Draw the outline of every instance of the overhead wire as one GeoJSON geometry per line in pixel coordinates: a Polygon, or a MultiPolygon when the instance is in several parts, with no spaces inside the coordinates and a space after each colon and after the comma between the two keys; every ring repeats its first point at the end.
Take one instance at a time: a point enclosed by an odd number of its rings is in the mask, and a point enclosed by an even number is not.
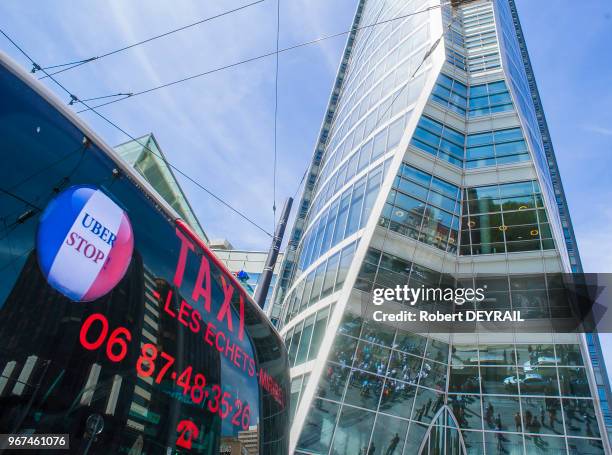
{"type": "MultiPolygon", "coordinates": [[[[252,220],[246,215],[218,196],[195,179],[168,161],[163,157],[144,144],[117,124],[99,112],[93,107],[89,106],[86,102],[78,98],[52,75],[48,73],[46,69],[41,69],[54,83],[70,96],[70,98],[76,100],[97,115],[106,122],[140,145],[154,155],[165,162],[169,166],[199,188],[204,191],[220,203],[228,208],[249,223],[270,237],[274,237],[268,231],[252,220]]],[[[0,29],[0,33],[23,55],[34,65],[36,65],[35,60],[16,42],[7,34],[4,30],[0,29]]]]}
{"type": "Polygon", "coordinates": [[[278,137],[277,133],[278,117],[278,90],[279,68],[279,55],[280,31],[280,0],[277,0],[277,11],[276,34],[276,51],[275,74],[275,83],[274,106],[274,128],[273,135],[274,133],[273,153],[273,208],[272,206],[273,214],[273,231],[276,231],[276,194],[277,172],[277,147],[278,137]]]}
{"type": "MultiPolygon", "coordinates": [[[[308,41],[300,43],[245,59],[232,63],[221,66],[172,81],[138,91],[133,91],[131,96],[98,104],[92,107],[97,108],[113,104],[145,94],[189,81],[195,79],[242,65],[287,52],[334,38],[346,35],[352,32],[362,30],[413,16],[439,8],[447,3],[432,6],[419,11],[398,16],[384,20],[361,26],[353,27],[351,29],[336,33],[327,35],[308,41]]],[[[88,109],[77,110],[77,113],[82,113],[87,111],[88,109]]]]}
{"type": "Polygon", "coordinates": [[[191,23],[168,31],[120,48],[113,50],[97,56],[93,56],[85,59],[50,66],[42,67],[33,62],[32,72],[41,71],[46,74],[39,79],[43,79],[68,71],[94,61],[100,60],[109,56],[120,53],[127,50],[138,46],[173,34],[210,21],[236,12],[266,1],[267,0],[258,0],[241,6],[191,23]],[[69,67],[48,74],[46,70],[57,68],[67,66],[69,67]]]}
{"type": "MultiPolygon", "coordinates": [[[[104,106],[190,80],[209,74],[274,55],[276,56],[275,99],[274,157],[273,212],[276,208],[276,175],[277,153],[277,124],[278,102],[278,57],[280,53],[285,52],[360,30],[402,19],[442,7],[444,3],[432,6],[419,11],[360,26],[354,27],[346,31],[324,36],[316,39],[279,49],[280,9],[280,0],[277,1],[277,45],[275,51],[264,54],[227,65],[218,68],[144,90],[138,92],[122,93],[86,99],[80,99],[53,77],[56,74],[84,64],[134,47],[159,38],[233,12],[252,6],[266,0],[259,0],[249,4],[159,35],[150,38],[99,56],[75,62],[76,66],[71,67],[49,74],[48,69],[69,65],[71,63],[56,65],[49,67],[41,67],[11,38],[1,28],[0,31],[31,63],[36,70],[41,71],[46,75],[42,78],[49,78],[70,96],[70,104],[79,103],[86,107],[76,113],[92,111],[102,119],[150,152],[164,161],[171,167],[188,180],[267,235],[273,237],[270,233],[186,173],[169,162],[152,150],[114,122],[100,113],[95,109],[104,106]],[[124,97],[94,106],[87,105],[87,101],[118,96],[124,97]]],[[[416,73],[433,49],[426,54],[424,59],[415,72],[416,73]]],[[[388,108],[389,109],[400,94],[402,87],[388,108]]],[[[299,183],[298,190],[305,178],[306,172],[299,183]]]]}

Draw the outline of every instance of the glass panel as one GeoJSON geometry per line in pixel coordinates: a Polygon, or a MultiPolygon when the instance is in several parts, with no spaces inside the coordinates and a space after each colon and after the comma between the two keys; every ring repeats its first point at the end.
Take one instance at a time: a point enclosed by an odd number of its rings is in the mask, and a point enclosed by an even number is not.
{"type": "Polygon", "coordinates": [[[337,218],[336,226],[334,230],[333,237],[331,242],[331,246],[335,245],[344,238],[344,236],[348,214],[351,193],[349,188],[342,197],[339,208],[337,218]]]}
{"type": "Polygon", "coordinates": [[[294,334],[292,338],[291,344],[288,348],[289,360],[290,365],[294,365],[297,352],[301,335],[301,331],[303,326],[303,321],[301,321],[295,328],[294,334]]]}
{"type": "Polygon", "coordinates": [[[367,453],[370,438],[374,424],[375,413],[358,408],[344,405],[341,415],[334,437],[332,453],[346,454],[353,453],[351,454],[367,453]]]}
{"type": "Polygon", "coordinates": [[[394,147],[398,145],[400,141],[404,131],[404,121],[405,119],[403,115],[402,117],[391,124],[389,128],[389,132],[388,145],[387,149],[390,150],[394,147]]]}
{"type": "Polygon", "coordinates": [[[403,446],[405,435],[408,429],[408,421],[395,418],[379,414],[377,417],[369,449],[368,454],[397,455],[402,453],[403,446]]]}
{"type": "Polygon", "coordinates": [[[387,378],[385,383],[380,405],[380,411],[390,414],[402,417],[409,418],[412,411],[412,406],[416,390],[416,386],[403,381],[387,378]]]}
{"type": "Polygon", "coordinates": [[[449,391],[465,393],[480,393],[480,384],[478,367],[463,367],[451,366],[450,370],[449,391]]]}
{"type": "Polygon", "coordinates": [[[300,341],[299,347],[297,352],[295,365],[298,365],[304,362],[306,359],[310,343],[314,322],[315,314],[307,318],[304,324],[304,327],[300,341]]]}
{"type": "Polygon", "coordinates": [[[444,394],[440,392],[418,387],[413,409],[412,420],[424,423],[430,423],[433,417],[443,404],[444,402],[444,394]]]}
{"type": "Polygon", "coordinates": [[[344,282],[349,268],[352,261],[355,248],[355,244],[353,243],[342,250],[341,256],[336,283],[334,290],[335,291],[339,290],[344,282]]]}
{"type": "Polygon", "coordinates": [[[378,406],[383,387],[383,378],[379,376],[358,370],[353,370],[350,376],[344,400],[345,403],[372,410],[376,410],[378,406]]]}
{"type": "Polygon", "coordinates": [[[383,375],[387,369],[389,359],[391,350],[387,348],[362,341],[360,341],[357,350],[354,367],[381,375],[383,375]]]}
{"type": "Polygon", "coordinates": [[[333,290],[334,283],[336,276],[339,261],[340,257],[340,251],[329,258],[326,269],[321,294],[321,298],[325,297],[330,294],[333,290]]]}
{"type": "Polygon", "coordinates": [[[356,232],[359,227],[360,216],[365,188],[365,178],[362,178],[355,184],[350,205],[348,218],[346,230],[346,235],[347,237],[353,233],[356,232]]]}
{"type": "MultiPolygon", "coordinates": [[[[523,446],[523,439],[521,435],[505,433],[489,432],[484,433],[486,448],[488,454],[498,454],[521,455],[524,453],[523,446]]],[[[528,452],[529,454],[534,453],[541,453],[534,450],[528,452]]]]}
{"type": "Polygon", "coordinates": [[[555,368],[547,367],[519,367],[519,382],[521,394],[526,395],[559,395],[557,376],[557,372],[555,368]]]}
{"type": "MultiPolygon", "coordinates": [[[[584,365],[582,356],[579,345],[561,344],[556,345],[556,352],[559,358],[559,364],[561,365],[580,366],[584,365]]],[[[552,286],[549,279],[548,286],[552,286]]]]}
{"type": "Polygon", "coordinates": [[[483,401],[485,416],[484,424],[486,429],[493,430],[513,431],[522,432],[521,410],[518,397],[511,397],[489,396],[484,395],[483,401]]]}
{"type": "Polygon", "coordinates": [[[319,397],[340,401],[342,400],[349,375],[350,369],[349,367],[339,365],[328,362],[325,369],[324,373],[322,374],[321,381],[316,392],[319,397]]]}
{"type": "Polygon", "coordinates": [[[586,371],[584,368],[567,368],[559,367],[559,377],[562,395],[572,397],[590,397],[590,391],[586,371]]]}
{"type": "Polygon", "coordinates": [[[576,438],[567,438],[569,449],[571,454],[592,455],[601,455],[605,454],[601,440],[586,439],[576,438]]]}
{"type": "Polygon", "coordinates": [[[317,453],[327,454],[329,450],[338,412],[339,405],[325,400],[315,399],[315,400],[308,413],[297,445],[298,449],[308,450],[317,453]]]}
{"type": "Polygon", "coordinates": [[[314,359],[317,355],[324,336],[329,312],[329,308],[325,308],[327,309],[322,310],[317,313],[313,331],[311,344],[308,356],[308,360],[314,359]]]}
{"type": "Polygon", "coordinates": [[[599,431],[592,400],[582,399],[563,399],[563,406],[565,417],[565,422],[568,435],[575,436],[599,437],[599,431]]]}
{"type": "MultiPolygon", "coordinates": [[[[463,430],[462,434],[468,455],[481,455],[484,453],[483,442],[483,433],[474,431],[467,431],[463,430]]],[[[510,455],[519,455],[512,452],[510,452],[510,455]]]]}
{"type": "Polygon", "coordinates": [[[406,332],[399,330],[396,337],[395,344],[396,349],[416,355],[423,355],[425,348],[427,339],[423,336],[406,332]]]}
{"type": "Polygon", "coordinates": [[[558,413],[560,418],[560,409],[561,407],[559,399],[551,398],[521,398],[521,404],[523,412],[523,422],[526,432],[545,434],[563,434],[563,426],[557,420],[558,413]],[[552,426],[550,422],[551,412],[554,418],[552,426]]]}
{"type": "Polygon", "coordinates": [[[459,424],[460,428],[471,429],[482,429],[482,417],[481,400],[478,395],[449,395],[448,399],[450,407],[459,424]]]}
{"type": "Polygon", "coordinates": [[[357,343],[356,339],[341,335],[335,337],[329,356],[329,360],[340,364],[349,366],[352,365],[355,350],[357,343]]]}

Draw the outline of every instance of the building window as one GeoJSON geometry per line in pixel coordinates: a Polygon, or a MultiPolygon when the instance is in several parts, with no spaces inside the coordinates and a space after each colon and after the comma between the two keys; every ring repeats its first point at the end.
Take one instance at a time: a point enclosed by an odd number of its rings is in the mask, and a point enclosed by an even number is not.
{"type": "Polygon", "coordinates": [[[513,110],[512,100],[505,82],[500,81],[484,84],[470,86],[469,93],[469,117],[476,117],[494,114],[513,110]]]}
{"type": "Polygon", "coordinates": [[[465,168],[470,169],[494,165],[502,165],[530,160],[527,145],[524,139],[520,128],[512,128],[468,135],[467,140],[465,168]]]}
{"type": "Polygon", "coordinates": [[[426,116],[422,116],[415,131],[411,144],[417,148],[439,158],[440,159],[451,163],[459,167],[463,166],[465,135],[462,133],[426,116]]]}
{"type": "Polygon", "coordinates": [[[539,186],[536,181],[521,182],[464,189],[463,212],[461,227],[461,245],[460,254],[465,255],[493,254],[498,253],[554,249],[554,244],[551,231],[539,186]]]}
{"type": "Polygon", "coordinates": [[[432,100],[464,117],[466,113],[467,105],[467,86],[441,73],[432,94],[432,100]]]}
{"type": "Polygon", "coordinates": [[[379,224],[401,234],[446,251],[455,252],[457,243],[460,204],[459,203],[460,192],[458,187],[408,165],[403,163],[385,204],[379,224]]]}

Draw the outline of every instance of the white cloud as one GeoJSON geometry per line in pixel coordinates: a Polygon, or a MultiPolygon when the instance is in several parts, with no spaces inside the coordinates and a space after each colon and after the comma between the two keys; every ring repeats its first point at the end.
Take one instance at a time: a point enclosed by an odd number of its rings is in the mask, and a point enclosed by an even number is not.
{"type": "Polygon", "coordinates": [[[586,131],[595,133],[607,136],[612,136],[612,127],[602,127],[594,125],[587,125],[582,128],[586,131]]]}

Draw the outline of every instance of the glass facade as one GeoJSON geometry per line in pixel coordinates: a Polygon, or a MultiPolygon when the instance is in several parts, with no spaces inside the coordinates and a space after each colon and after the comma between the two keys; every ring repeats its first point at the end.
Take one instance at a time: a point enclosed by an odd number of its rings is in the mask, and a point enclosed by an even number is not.
{"type": "Polygon", "coordinates": [[[477,255],[547,249],[554,249],[554,243],[548,219],[538,184],[534,181],[528,181],[464,189],[464,195],[461,240],[461,254],[473,254],[477,255]]]}
{"type": "MultiPolygon", "coordinates": [[[[340,325],[316,392],[313,407],[308,414],[295,453],[357,453],[361,450],[381,449],[382,453],[417,453],[428,426],[459,428],[468,454],[492,453],[534,453],[534,446],[544,453],[572,452],[572,447],[588,447],[588,453],[604,453],[596,418],[594,401],[590,397],[579,345],[560,343],[522,344],[520,338],[503,343],[452,343],[400,331],[377,334],[381,328],[347,315],[340,325]],[[446,407],[456,421],[440,425],[438,413],[446,407]]],[[[458,449],[446,448],[432,453],[463,453],[458,449]]]]}
{"type": "Polygon", "coordinates": [[[381,216],[379,224],[401,234],[415,239],[426,244],[435,246],[444,251],[455,252],[457,248],[460,205],[460,191],[458,187],[417,169],[403,162],[400,172],[394,182],[393,188],[389,195],[381,216]]]}
{"type": "Polygon", "coordinates": [[[332,96],[292,234],[275,304],[281,316],[281,331],[288,346],[292,368],[291,449],[300,455],[498,454],[571,453],[604,454],[610,447],[602,437],[603,417],[584,338],[577,334],[527,333],[435,333],[425,322],[418,332],[374,322],[369,316],[373,290],[406,285],[412,288],[446,286],[463,273],[488,286],[492,297],[486,306],[501,310],[518,310],[542,320],[553,317],[555,297],[546,293],[572,267],[551,176],[557,172],[545,167],[544,139],[536,121],[544,115],[535,104],[520,48],[511,0],[473,0],[425,12],[426,3],[396,0],[362,0],[359,5],[332,96]],[[382,165],[384,170],[372,191],[368,211],[361,210],[356,228],[347,231],[343,213],[382,165]],[[427,56],[418,74],[394,72],[402,54],[395,52],[395,45],[427,56]],[[409,29],[400,25],[405,17],[376,28],[358,26],[412,13],[409,29]],[[386,98],[384,93],[397,93],[398,105],[386,98]],[[486,283],[480,274],[498,273],[486,283]]]}

